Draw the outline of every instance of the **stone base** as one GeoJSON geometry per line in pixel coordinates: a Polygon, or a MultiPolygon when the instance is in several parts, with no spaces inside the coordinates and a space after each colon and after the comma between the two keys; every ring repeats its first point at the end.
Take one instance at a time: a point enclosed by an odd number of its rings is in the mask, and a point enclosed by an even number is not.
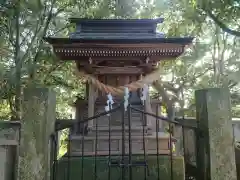
{"type": "MultiPolygon", "coordinates": [[[[106,156],[84,156],[84,158],[80,157],[74,157],[70,158],[66,157],[61,158],[58,162],[58,167],[56,175],[56,179],[61,180],[71,179],[72,180],[78,180],[84,177],[84,180],[96,180],[96,175],[98,180],[105,180],[109,178],[109,170],[110,172],[110,180],[117,180],[122,179],[122,167],[109,167],[109,155],[106,156]]],[[[147,175],[147,180],[155,180],[159,179],[164,180],[185,180],[185,171],[184,158],[181,156],[175,156],[171,157],[168,155],[150,155],[146,157],[148,174],[147,175]],[[171,163],[173,168],[173,175],[171,172],[171,163]],[[157,171],[159,171],[159,178],[157,171]]],[[[126,177],[124,178],[127,180],[132,179],[143,180],[145,179],[144,172],[144,166],[132,166],[132,178],[130,178],[128,168],[125,168],[126,177]]],[[[144,155],[133,155],[132,158],[133,161],[143,162],[145,160],[144,155]]],[[[111,156],[111,160],[119,160],[120,156],[111,156]]]]}
{"type": "MultiPolygon", "coordinates": [[[[109,140],[109,136],[98,136],[97,139],[93,136],[71,136],[70,141],[70,154],[73,155],[84,155],[84,156],[97,154],[98,155],[109,155],[107,154],[116,155],[122,155],[123,153],[123,141],[122,136],[112,135],[109,140]],[[109,141],[111,142],[109,146],[109,141]],[[109,151],[110,148],[110,153],[109,151]]],[[[157,139],[156,135],[146,135],[144,138],[144,142],[143,140],[143,136],[131,136],[131,140],[130,138],[131,144],[131,154],[170,154],[170,149],[169,142],[170,138],[167,135],[159,134],[157,139]],[[145,146],[145,153],[144,150],[144,144],[145,146]]],[[[129,155],[129,140],[128,136],[125,136],[125,149],[124,153],[129,155]]],[[[173,143],[176,139],[172,139],[173,143]]]]}

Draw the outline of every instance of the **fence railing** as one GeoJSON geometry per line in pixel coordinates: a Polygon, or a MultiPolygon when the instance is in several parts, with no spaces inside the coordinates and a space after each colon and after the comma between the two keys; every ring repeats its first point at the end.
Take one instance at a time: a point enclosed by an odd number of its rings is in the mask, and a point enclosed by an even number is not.
{"type": "MultiPolygon", "coordinates": [[[[193,138],[197,140],[196,127],[184,122],[179,119],[172,120],[158,114],[157,107],[155,113],[149,113],[130,105],[126,112],[122,105],[112,109],[108,112],[101,113],[93,117],[84,119],[79,121],[75,120],[58,120],[56,123],[56,132],[65,129],[69,129],[69,134],[67,140],[67,152],[59,161],[55,152],[54,157],[53,180],[57,179],[64,180],[86,180],[86,175],[90,180],[103,179],[122,179],[120,180],[142,179],[146,180],[151,179],[177,180],[182,179],[197,179],[197,157],[196,144],[194,144],[192,149],[187,148],[190,143],[196,143],[196,141],[190,141],[188,135],[191,130],[193,138]],[[138,127],[133,126],[132,121],[132,112],[140,114],[142,124],[138,127]],[[112,125],[112,115],[118,111],[120,123],[118,128],[112,125]],[[159,128],[159,124],[162,120],[166,126],[166,131],[162,132],[159,128]],[[102,119],[99,119],[104,116],[108,123],[106,127],[101,126],[102,119]],[[94,120],[92,129],[86,129],[88,121],[94,120]],[[174,134],[176,127],[183,133],[176,138],[174,134]],[[148,117],[153,119],[151,128],[146,123],[148,117]],[[74,127],[80,128],[77,135],[71,132],[74,127]],[[183,159],[178,159],[178,155],[182,155],[183,159]],[[184,139],[179,139],[182,134],[184,139]],[[179,144],[179,148],[175,147],[179,144]]],[[[54,147],[58,146],[56,141],[55,141],[54,147]]]]}

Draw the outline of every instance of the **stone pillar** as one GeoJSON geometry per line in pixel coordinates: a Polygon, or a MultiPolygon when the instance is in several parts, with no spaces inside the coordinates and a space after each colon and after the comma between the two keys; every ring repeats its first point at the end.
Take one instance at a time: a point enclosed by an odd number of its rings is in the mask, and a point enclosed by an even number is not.
{"type": "Polygon", "coordinates": [[[18,161],[20,137],[20,128],[21,126],[19,121],[0,121],[0,170],[0,174],[1,180],[16,180],[18,175],[18,161]]]}
{"type": "Polygon", "coordinates": [[[19,179],[22,180],[49,180],[50,176],[50,134],[54,132],[55,117],[56,99],[55,93],[50,90],[46,88],[34,88],[30,89],[25,89],[23,94],[22,111],[22,117],[21,121],[22,125],[21,132],[20,158],[19,179]]]}
{"type": "Polygon", "coordinates": [[[198,149],[199,153],[198,160],[200,170],[199,174],[204,176],[200,178],[204,180],[210,179],[213,180],[237,180],[236,173],[236,168],[234,146],[234,142],[232,126],[231,115],[230,94],[228,89],[213,88],[211,89],[205,89],[196,91],[195,95],[196,99],[196,107],[197,119],[199,123],[199,127],[201,131],[200,136],[197,142],[199,147],[198,149]]]}
{"type": "Polygon", "coordinates": [[[0,155],[1,159],[0,164],[0,176],[2,180],[7,180],[6,176],[7,158],[7,150],[6,146],[2,146],[1,144],[0,149],[0,155]]]}

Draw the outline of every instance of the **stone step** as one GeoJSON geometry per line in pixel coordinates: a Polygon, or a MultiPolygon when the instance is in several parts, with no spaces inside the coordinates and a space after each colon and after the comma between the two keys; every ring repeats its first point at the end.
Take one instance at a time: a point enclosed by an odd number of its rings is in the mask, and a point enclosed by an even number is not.
{"type": "MultiPolygon", "coordinates": [[[[131,136],[131,139],[132,141],[137,140],[143,140],[144,137],[145,141],[150,140],[156,140],[158,139],[159,141],[168,139],[170,138],[169,135],[168,135],[164,133],[159,133],[158,137],[155,132],[150,135],[147,135],[143,137],[144,136],[131,136]]],[[[97,136],[97,138],[93,136],[84,136],[84,137],[80,135],[71,135],[69,140],[75,141],[90,140],[95,140],[96,142],[96,138],[98,140],[109,140],[109,137],[107,136],[97,136]]],[[[110,140],[122,140],[122,136],[120,135],[112,135],[111,137],[110,135],[110,140]]],[[[176,142],[177,140],[176,138],[172,137],[172,142],[176,142]]],[[[125,139],[127,141],[129,140],[129,136],[126,136],[125,139]]]]}
{"type": "MultiPolygon", "coordinates": [[[[92,130],[96,130],[97,129],[95,128],[99,128],[97,130],[99,131],[104,131],[108,130],[107,131],[109,130],[109,126],[97,126],[99,127],[94,126],[93,125],[92,130]]],[[[144,129],[147,130],[151,128],[144,126],[146,127],[140,126],[134,126],[136,127],[131,127],[131,130],[134,131],[139,131],[144,129]]],[[[112,131],[117,131],[122,130],[122,127],[120,126],[112,126],[110,127],[112,131]]],[[[125,124],[124,128],[125,130],[129,130],[129,126],[126,126],[125,124]]]]}
{"type": "MultiPolygon", "coordinates": [[[[107,126],[100,126],[96,128],[97,127],[93,126],[88,134],[88,136],[96,136],[97,133],[100,136],[109,136],[109,127],[107,126]]],[[[126,125],[123,132],[122,127],[120,126],[111,126],[110,129],[110,134],[111,136],[120,135],[120,137],[123,133],[124,132],[125,136],[128,136],[129,134],[129,127],[127,126],[126,125]]],[[[131,136],[143,136],[143,131],[146,136],[148,133],[149,128],[145,127],[139,126],[140,127],[132,127],[130,128],[131,134],[131,136]]]]}
{"type": "MultiPolygon", "coordinates": [[[[79,154],[90,155],[95,154],[102,155],[106,155],[110,153],[113,154],[122,154],[123,152],[123,141],[121,136],[111,136],[111,137],[110,141],[109,138],[105,136],[99,136],[98,138],[85,136],[86,137],[78,136],[71,136],[70,138],[70,142],[71,142],[69,146],[70,150],[70,153],[75,154],[79,154]],[[109,152],[109,147],[110,147],[110,151],[109,152]]],[[[169,137],[167,136],[161,136],[156,139],[156,136],[145,136],[144,141],[142,136],[134,136],[136,137],[131,137],[131,153],[136,154],[140,154],[144,153],[144,151],[149,154],[157,154],[157,148],[159,154],[166,154],[162,152],[170,153],[169,152],[169,137]],[[145,149],[144,147],[145,144],[145,149]]],[[[125,148],[124,152],[129,154],[129,139],[125,138],[124,142],[125,148]]],[[[172,142],[175,142],[174,138],[172,142]]]]}
{"type": "MultiPolygon", "coordinates": [[[[77,151],[72,151],[71,153],[70,151],[70,156],[75,156],[79,157],[84,156],[96,156],[94,155],[101,156],[107,156],[109,155],[109,151],[95,151],[97,152],[89,151],[85,152],[77,151]]],[[[156,155],[157,153],[157,151],[155,150],[149,150],[145,151],[145,154],[143,150],[140,150],[132,152],[132,154],[143,155],[143,154],[152,155],[156,155]]],[[[170,155],[170,153],[171,153],[169,149],[168,150],[164,150],[160,149],[158,151],[158,155],[170,155]]],[[[121,151],[110,151],[110,155],[112,156],[114,155],[118,156],[116,155],[122,156],[122,155],[121,151]]],[[[126,150],[125,155],[127,155],[130,153],[127,151],[126,150]]],[[[174,153],[173,155],[175,155],[174,153]]]]}

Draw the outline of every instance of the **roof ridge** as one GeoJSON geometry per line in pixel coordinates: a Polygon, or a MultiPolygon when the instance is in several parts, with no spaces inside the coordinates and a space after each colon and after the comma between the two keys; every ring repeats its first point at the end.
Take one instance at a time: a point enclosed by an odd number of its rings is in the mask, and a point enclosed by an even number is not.
{"type": "Polygon", "coordinates": [[[164,20],[164,18],[147,19],[109,19],[111,18],[107,19],[96,19],[80,18],[76,18],[72,17],[74,18],[69,18],[69,21],[72,23],[91,23],[89,24],[94,23],[146,23],[155,24],[162,23],[164,20]]]}

